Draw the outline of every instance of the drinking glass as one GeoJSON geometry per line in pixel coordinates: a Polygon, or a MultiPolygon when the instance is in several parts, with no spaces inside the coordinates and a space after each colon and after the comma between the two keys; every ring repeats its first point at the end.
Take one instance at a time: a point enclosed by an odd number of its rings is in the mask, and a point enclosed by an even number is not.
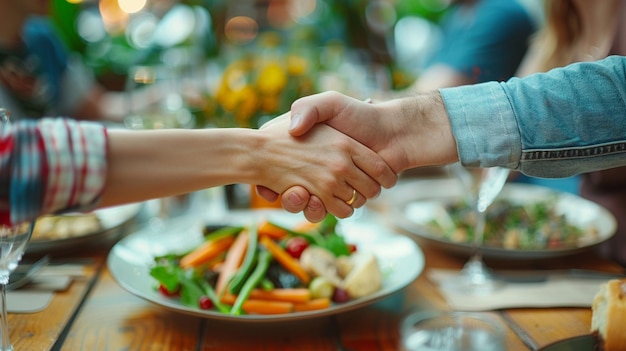
{"type": "Polygon", "coordinates": [[[401,321],[400,334],[403,351],[505,351],[504,326],[492,315],[485,313],[453,312],[422,311],[410,314],[401,321]]]}
{"type": "MultiPolygon", "coordinates": [[[[155,129],[190,128],[194,127],[194,118],[183,97],[183,68],[161,64],[153,65],[138,65],[131,68],[128,74],[125,90],[127,102],[128,115],[124,121],[125,127],[132,130],[155,129]]],[[[149,221],[152,226],[159,228],[163,226],[167,218],[185,215],[189,209],[192,194],[183,194],[176,196],[163,198],[148,202],[149,206],[155,214],[149,221]]]]}
{"type": "MultiPolygon", "coordinates": [[[[31,237],[35,222],[19,224],[11,226],[5,225],[0,225],[0,351],[9,351],[13,349],[9,336],[9,329],[7,316],[6,293],[6,285],[8,284],[10,274],[18,265],[25,250],[27,244],[31,237]]],[[[6,124],[10,123],[10,114],[8,110],[0,107],[0,124],[6,124]]]]}
{"type": "Polygon", "coordinates": [[[182,92],[182,84],[183,75],[180,68],[163,65],[140,65],[130,68],[126,83],[125,91],[128,103],[128,115],[123,122],[128,129],[152,129],[185,128],[193,127],[194,121],[191,111],[187,107],[182,92]]]}
{"type": "Polygon", "coordinates": [[[472,293],[482,293],[491,291],[497,287],[497,283],[492,277],[482,258],[482,247],[486,221],[486,211],[500,193],[509,175],[509,170],[501,167],[481,168],[465,168],[459,162],[450,166],[452,172],[461,182],[466,200],[472,207],[475,213],[475,224],[472,243],[474,253],[462,269],[461,274],[444,281],[444,285],[451,288],[472,293]]]}
{"type": "Polygon", "coordinates": [[[6,293],[6,286],[9,280],[10,273],[16,268],[24,252],[26,245],[30,239],[35,221],[12,226],[0,225],[0,320],[0,351],[7,351],[14,350],[9,338],[9,328],[7,316],[6,293]]]}

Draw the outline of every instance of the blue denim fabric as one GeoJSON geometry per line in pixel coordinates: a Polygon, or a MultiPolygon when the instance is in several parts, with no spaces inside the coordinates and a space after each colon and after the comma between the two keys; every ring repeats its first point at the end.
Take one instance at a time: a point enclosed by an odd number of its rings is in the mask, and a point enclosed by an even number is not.
{"type": "Polygon", "coordinates": [[[578,63],[542,74],[536,74],[521,79],[515,78],[503,83],[493,82],[461,87],[440,89],[457,143],[461,162],[467,166],[483,167],[502,166],[518,170],[529,176],[552,178],[566,177],[586,172],[626,165],[626,57],[612,56],[600,61],[591,63],[578,63]]]}

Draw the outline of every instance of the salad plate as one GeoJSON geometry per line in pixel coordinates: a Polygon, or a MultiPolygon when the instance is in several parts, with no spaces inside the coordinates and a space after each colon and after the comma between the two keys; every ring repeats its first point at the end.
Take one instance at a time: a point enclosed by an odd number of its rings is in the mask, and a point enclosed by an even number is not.
{"type": "MultiPolygon", "coordinates": [[[[504,187],[496,201],[501,200],[508,204],[525,206],[529,208],[538,204],[545,204],[545,210],[563,218],[563,224],[551,226],[547,235],[570,228],[582,233],[574,243],[560,246],[556,245],[550,246],[547,240],[543,246],[525,247],[506,247],[502,242],[482,244],[481,250],[485,258],[505,260],[518,259],[545,259],[571,255],[585,251],[611,238],[616,230],[616,219],[607,209],[593,202],[569,193],[562,192],[541,186],[509,182],[504,187]]],[[[448,205],[452,203],[462,201],[464,193],[457,179],[444,178],[442,179],[427,179],[403,184],[401,199],[396,198],[390,210],[389,223],[397,229],[415,236],[418,242],[431,245],[460,256],[470,256],[474,251],[471,242],[448,236],[442,228],[447,227],[452,231],[457,225],[448,205]],[[435,222],[442,225],[433,226],[435,222]]],[[[557,222],[552,222],[540,211],[529,222],[545,221],[551,225],[557,222]]],[[[523,220],[519,224],[506,229],[526,230],[523,220]]],[[[510,212],[504,215],[515,215],[510,212]]]]}
{"type": "MultiPolygon", "coordinates": [[[[170,221],[159,231],[146,228],[130,234],[115,244],[108,256],[107,265],[112,275],[119,285],[131,293],[157,305],[181,313],[211,319],[250,322],[261,322],[295,320],[325,316],[348,311],[369,305],[402,289],[418,278],[424,268],[425,261],[423,253],[412,239],[396,232],[376,220],[376,216],[362,216],[358,219],[339,220],[337,231],[349,243],[356,244],[360,252],[371,252],[377,257],[383,278],[382,288],[373,294],[319,310],[270,315],[230,315],[211,310],[202,310],[183,305],[180,301],[165,296],[157,291],[157,281],[149,274],[155,257],[174,252],[185,252],[202,242],[202,226],[212,223],[186,218],[170,221]]],[[[286,227],[292,227],[305,220],[303,215],[290,213],[280,210],[242,210],[230,212],[220,221],[219,225],[245,225],[257,223],[263,218],[286,227]]]]}

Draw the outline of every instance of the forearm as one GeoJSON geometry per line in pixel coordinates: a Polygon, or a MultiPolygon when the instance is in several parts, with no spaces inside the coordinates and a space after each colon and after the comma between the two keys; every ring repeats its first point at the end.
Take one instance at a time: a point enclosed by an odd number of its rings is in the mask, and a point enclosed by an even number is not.
{"type": "Polygon", "coordinates": [[[251,167],[250,150],[254,150],[257,139],[253,130],[234,129],[216,129],[188,130],[184,129],[140,131],[109,130],[109,148],[107,181],[101,204],[105,206],[181,194],[220,185],[251,181],[256,170],[251,167]]]}
{"type": "Polygon", "coordinates": [[[344,202],[351,197],[354,188],[362,197],[371,198],[379,193],[381,183],[391,186],[398,178],[377,154],[353,140],[327,126],[317,126],[304,137],[292,137],[287,131],[287,119],[261,130],[228,128],[192,130],[185,129],[141,131],[110,130],[107,180],[102,199],[101,205],[106,206],[180,194],[225,184],[242,183],[261,185],[279,194],[298,184],[321,198],[328,210],[337,216],[344,217],[352,213],[352,208],[344,202]]]}

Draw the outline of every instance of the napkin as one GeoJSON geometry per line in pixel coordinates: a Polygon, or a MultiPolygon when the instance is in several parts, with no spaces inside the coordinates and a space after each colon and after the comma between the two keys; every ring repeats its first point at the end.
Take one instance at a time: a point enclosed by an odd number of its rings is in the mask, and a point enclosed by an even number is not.
{"type": "Polygon", "coordinates": [[[544,281],[538,282],[504,282],[497,288],[490,292],[482,294],[471,294],[466,291],[456,291],[440,283],[445,279],[452,278],[460,272],[456,270],[431,269],[428,275],[429,279],[438,284],[443,295],[450,307],[455,310],[466,311],[483,311],[510,308],[582,307],[591,307],[594,296],[599,291],[601,284],[605,283],[607,279],[573,277],[560,274],[548,275],[544,281]]]}
{"type": "Polygon", "coordinates": [[[11,313],[32,313],[44,310],[52,300],[56,292],[63,291],[67,289],[74,278],[84,275],[84,267],[79,265],[62,265],[58,266],[47,266],[42,268],[35,276],[32,281],[20,289],[7,291],[6,295],[7,311],[11,313]]]}

